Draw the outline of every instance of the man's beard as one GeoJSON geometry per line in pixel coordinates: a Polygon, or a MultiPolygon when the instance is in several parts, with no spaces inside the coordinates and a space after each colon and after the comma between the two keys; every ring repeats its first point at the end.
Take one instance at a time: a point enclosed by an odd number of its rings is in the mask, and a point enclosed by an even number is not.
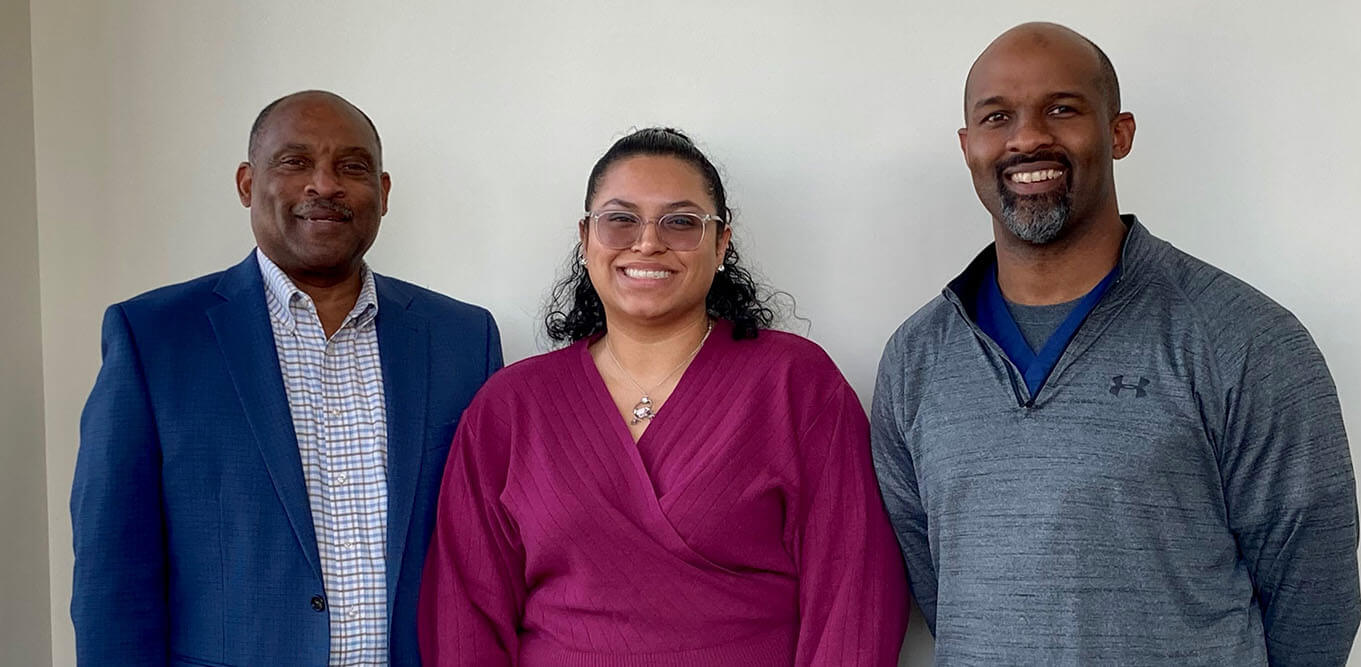
{"type": "Polygon", "coordinates": [[[1053,150],[1041,150],[1032,154],[1015,156],[997,165],[996,172],[997,185],[1002,201],[1001,221],[1008,230],[1018,238],[1032,244],[1041,245],[1056,241],[1065,231],[1072,211],[1071,184],[1072,164],[1064,153],[1053,150]],[[1035,195],[1020,195],[1009,189],[1004,171],[1020,165],[1048,161],[1062,166],[1063,189],[1035,195]]]}
{"type": "Polygon", "coordinates": [[[1064,232],[1070,217],[1071,209],[1071,198],[1068,190],[1037,195],[1018,195],[999,182],[1002,201],[1001,221],[1008,230],[1018,238],[1029,243],[1039,245],[1047,244],[1059,238],[1064,232]]]}

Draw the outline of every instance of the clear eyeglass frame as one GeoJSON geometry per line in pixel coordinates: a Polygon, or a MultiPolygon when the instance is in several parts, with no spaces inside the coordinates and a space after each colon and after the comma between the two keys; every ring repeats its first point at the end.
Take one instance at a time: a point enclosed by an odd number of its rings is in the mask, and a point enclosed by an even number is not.
{"type": "Polygon", "coordinates": [[[711,223],[722,224],[726,222],[722,217],[714,214],[704,214],[689,212],[678,212],[666,214],[653,219],[648,219],[631,211],[620,209],[609,209],[589,212],[580,220],[584,224],[589,224],[591,235],[605,247],[618,250],[631,248],[641,239],[648,224],[656,225],[658,241],[670,250],[679,251],[687,251],[694,250],[702,245],[711,223]],[[600,219],[606,216],[621,216],[632,219],[636,225],[635,231],[626,242],[618,240],[607,241],[606,234],[601,233],[600,219]],[[693,244],[687,243],[681,232],[667,224],[681,221],[698,222],[701,228],[700,233],[694,240],[693,244]]]}

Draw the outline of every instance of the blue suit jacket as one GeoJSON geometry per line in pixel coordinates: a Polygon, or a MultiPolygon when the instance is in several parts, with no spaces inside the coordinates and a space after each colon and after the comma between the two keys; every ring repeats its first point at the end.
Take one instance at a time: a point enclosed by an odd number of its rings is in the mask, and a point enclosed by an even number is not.
{"type": "MultiPolygon", "coordinates": [[[[329,622],[309,502],[255,253],[224,272],[150,292],[107,309],[103,326],[103,364],[81,419],[81,440],[71,498],[75,559],[72,613],[81,665],[327,665],[329,649],[329,622]]],[[[387,594],[392,665],[417,665],[416,604],[441,476],[456,422],[477,389],[502,363],[499,335],[489,312],[400,281],[375,275],[378,302],[377,333],[383,370],[388,430],[387,594]]]]}

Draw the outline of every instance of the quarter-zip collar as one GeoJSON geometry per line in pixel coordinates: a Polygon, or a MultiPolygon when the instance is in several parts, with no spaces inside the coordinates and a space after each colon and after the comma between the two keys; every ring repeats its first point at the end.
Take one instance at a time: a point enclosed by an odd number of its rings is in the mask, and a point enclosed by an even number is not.
{"type": "Polygon", "coordinates": [[[951,303],[989,353],[1001,359],[1007,370],[1018,407],[1029,409],[1037,407],[1045,397],[1047,387],[1059,378],[1065,369],[1089,347],[1127,302],[1126,296],[1133,293],[1147,280],[1148,273],[1140,268],[1153,260],[1160,244],[1133,214],[1120,216],[1128,230],[1123,243],[1113,283],[1074,334],[1045,382],[1033,397],[1026,387],[1021,372],[997,343],[978,326],[974,295],[983,287],[986,276],[996,264],[996,243],[990,244],[976,256],[961,274],[947,284],[942,293],[944,298],[951,303]]]}

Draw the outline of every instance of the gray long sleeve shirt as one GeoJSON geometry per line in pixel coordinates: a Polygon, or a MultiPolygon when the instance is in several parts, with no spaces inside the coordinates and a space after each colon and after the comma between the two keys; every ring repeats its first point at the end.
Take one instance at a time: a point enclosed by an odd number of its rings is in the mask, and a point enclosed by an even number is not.
{"type": "Polygon", "coordinates": [[[1129,215],[1119,277],[1073,337],[1044,386],[1033,397],[1000,347],[978,328],[968,305],[981,275],[996,259],[990,247],[936,298],[908,319],[888,342],[881,362],[871,415],[874,458],[882,492],[907,563],[913,591],[936,638],[936,664],[1342,665],[1361,619],[1357,558],[1358,526],[1353,472],[1334,383],[1311,336],[1289,312],[1249,286],[1154,237],[1129,215]]]}

